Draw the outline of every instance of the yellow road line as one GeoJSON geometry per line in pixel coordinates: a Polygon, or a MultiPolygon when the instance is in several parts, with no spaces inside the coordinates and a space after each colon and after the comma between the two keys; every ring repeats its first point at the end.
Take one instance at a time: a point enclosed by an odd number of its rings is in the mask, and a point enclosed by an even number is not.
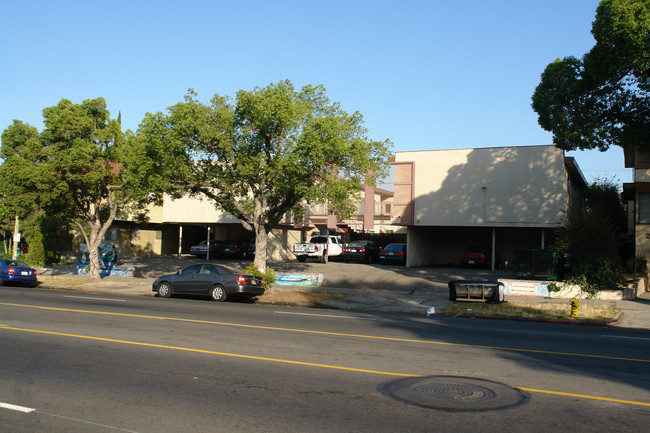
{"type": "Polygon", "coordinates": [[[646,363],[650,363],[650,359],[630,358],[602,355],[597,355],[529,349],[505,347],[481,345],[424,340],[355,334],[286,328],[232,323],[228,322],[211,321],[160,316],[156,316],[106,312],[65,308],[48,307],[20,304],[0,303],[0,305],[16,307],[31,308],[51,311],[101,315],[110,316],[172,321],[215,325],[224,326],[298,333],[356,338],[386,341],[405,342],[422,344],[439,345],[497,350],[526,353],[545,354],[549,355],[579,357],[585,358],[604,359],[646,363]]]}
{"type": "Polygon", "coordinates": [[[603,401],[615,402],[620,403],[634,405],[638,405],[643,406],[650,407],[650,403],[641,402],[625,400],[602,397],[579,394],[561,392],[535,389],[519,387],[513,387],[520,390],[537,393],[541,393],[555,395],[573,397],[603,401]]]}
{"type": "Polygon", "coordinates": [[[52,335],[90,340],[131,345],[138,346],[167,349],[190,352],[231,357],[265,361],[323,368],[383,375],[405,377],[419,377],[419,375],[380,371],[338,366],[281,359],[231,353],[214,351],[202,349],[198,349],[157,344],[107,338],[57,332],[31,329],[11,327],[7,326],[0,328],[2,330],[10,330],[40,334],[52,335]]]}
{"type": "MultiPolygon", "coordinates": [[[[131,345],[138,346],[173,350],[246,359],[264,361],[329,369],[363,373],[399,377],[422,377],[422,375],[372,370],[306,362],[274,358],[238,354],[200,349],[173,346],[156,344],[89,336],[40,330],[13,327],[2,325],[0,329],[40,334],[52,335],[98,341],[131,345]]],[[[561,396],[565,396],[635,405],[650,407],[650,403],[594,396],[561,392],[520,387],[512,387],[523,391],[561,396]]]]}

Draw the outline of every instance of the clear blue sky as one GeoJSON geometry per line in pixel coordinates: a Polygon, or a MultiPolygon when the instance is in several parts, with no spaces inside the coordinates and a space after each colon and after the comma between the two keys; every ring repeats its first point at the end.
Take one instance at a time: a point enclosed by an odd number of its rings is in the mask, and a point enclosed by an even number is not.
{"type": "MultiPolygon", "coordinates": [[[[190,86],[207,102],[213,94],[232,95],[239,89],[250,90],[289,78],[297,87],[307,84],[324,84],[331,100],[339,101],[348,112],[361,111],[372,139],[391,139],[395,151],[552,144],[552,136],[538,127],[536,114],[531,107],[531,96],[546,65],[559,57],[584,55],[594,44],[590,31],[598,0],[560,0],[528,1],[515,0],[419,1],[338,1],[235,1],[157,0],[67,1],[0,0],[0,131],[17,118],[42,129],[42,110],[65,98],[77,103],[89,98],[104,97],[114,118],[121,111],[123,128],[136,130],[145,113],[161,111],[181,100],[190,86]]],[[[617,147],[607,152],[572,152],[587,179],[606,177],[629,183],[632,174],[624,168],[622,150],[617,147]]]]}

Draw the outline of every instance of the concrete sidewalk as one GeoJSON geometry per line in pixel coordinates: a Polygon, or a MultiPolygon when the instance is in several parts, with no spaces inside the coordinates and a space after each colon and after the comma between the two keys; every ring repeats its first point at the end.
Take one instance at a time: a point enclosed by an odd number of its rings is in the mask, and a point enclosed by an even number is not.
{"type": "MultiPolygon", "coordinates": [[[[324,274],[324,283],[321,287],[299,286],[276,286],[276,291],[315,291],[341,293],[347,295],[342,299],[325,300],[319,303],[326,307],[345,310],[426,315],[434,309],[439,314],[449,303],[447,282],[456,279],[493,280],[511,277],[511,272],[456,268],[408,268],[396,266],[371,265],[335,262],[327,264],[313,263],[302,263],[289,261],[268,263],[276,272],[324,274]]],[[[83,284],[67,284],[61,289],[95,293],[134,296],[153,296],[152,283],[157,277],[174,272],[195,263],[205,262],[192,257],[153,257],[126,260],[119,266],[135,268],[134,277],[108,277],[98,281],[90,281],[87,276],[75,275],[75,267],[71,265],[53,267],[39,270],[39,277],[50,277],[54,280],[78,282],[83,284]]],[[[646,292],[634,300],[579,300],[584,306],[591,303],[613,305],[621,310],[618,326],[650,330],[650,293],[646,292]]],[[[506,300],[530,302],[569,302],[566,300],[536,298],[506,297],[506,300]]],[[[223,264],[244,268],[251,262],[246,261],[213,260],[212,263],[223,264]]],[[[60,285],[52,284],[50,288],[60,285]]]]}

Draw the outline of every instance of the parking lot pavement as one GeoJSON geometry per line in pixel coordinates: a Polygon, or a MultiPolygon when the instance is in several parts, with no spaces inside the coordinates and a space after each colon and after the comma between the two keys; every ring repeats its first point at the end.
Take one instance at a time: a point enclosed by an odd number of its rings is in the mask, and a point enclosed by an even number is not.
{"type": "MultiPolygon", "coordinates": [[[[448,304],[448,282],[453,279],[494,281],[500,278],[512,278],[512,271],[445,267],[425,267],[411,268],[400,266],[373,264],[347,263],[335,261],[326,264],[291,261],[269,262],[268,266],[278,273],[311,274],[323,274],[323,285],[318,287],[298,286],[277,286],[285,290],[297,289],[342,292],[347,296],[343,299],[334,299],[321,302],[326,306],[340,309],[417,314],[427,314],[431,308],[440,313],[448,304]]],[[[90,292],[130,295],[152,296],[151,284],[161,275],[172,273],[196,263],[205,262],[192,256],[157,256],[121,260],[118,267],[135,269],[133,277],[111,277],[65,288],[90,292]]],[[[621,326],[650,330],[650,293],[646,292],[636,299],[612,301],[622,311],[621,326]]],[[[88,276],[75,276],[75,265],[48,268],[39,272],[39,276],[69,277],[87,280],[88,276]]],[[[249,265],[250,261],[216,259],[209,262],[243,268],[249,265]]],[[[533,298],[537,301],[544,302],[544,298],[533,298]]]]}
{"type": "MultiPolygon", "coordinates": [[[[433,267],[411,268],[400,266],[373,264],[349,263],[335,261],[325,264],[314,262],[300,262],[294,260],[271,262],[267,265],[278,273],[309,274],[322,274],[324,278],[323,286],[329,288],[404,291],[416,293],[429,292],[447,293],[447,282],[453,279],[468,279],[491,280],[512,276],[510,271],[491,271],[483,269],[459,268],[439,268],[433,267]]],[[[196,263],[206,262],[193,256],[157,256],[119,260],[119,268],[134,268],[134,278],[154,280],[162,275],[172,273],[196,263]]],[[[55,266],[44,272],[42,270],[38,275],[71,276],[75,273],[75,265],[55,266]]],[[[209,262],[243,268],[249,265],[251,261],[215,259],[209,262]]],[[[105,280],[118,281],[123,277],[110,277],[105,280]]]]}

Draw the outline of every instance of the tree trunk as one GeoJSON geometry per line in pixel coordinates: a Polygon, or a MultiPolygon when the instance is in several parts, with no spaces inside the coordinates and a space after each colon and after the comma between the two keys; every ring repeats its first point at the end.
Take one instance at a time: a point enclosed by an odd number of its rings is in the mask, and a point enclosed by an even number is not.
{"type": "Polygon", "coordinates": [[[87,246],[89,251],[90,271],[89,273],[91,278],[96,279],[100,278],[100,270],[101,268],[99,264],[99,244],[95,238],[87,246]]]}
{"type": "Polygon", "coordinates": [[[98,217],[92,222],[91,227],[90,236],[86,240],[86,244],[88,249],[90,266],[89,274],[91,278],[96,279],[100,278],[99,249],[101,242],[101,238],[99,235],[101,226],[98,217]]]}
{"type": "Polygon", "coordinates": [[[253,219],[253,226],[256,238],[256,249],[255,253],[254,266],[262,272],[266,272],[267,256],[268,234],[263,211],[263,200],[259,197],[254,197],[255,205],[253,219]]]}
{"type": "Polygon", "coordinates": [[[88,236],[82,225],[77,222],[77,224],[81,231],[87,246],[89,254],[90,270],[89,274],[91,278],[98,279],[101,277],[100,273],[101,269],[99,257],[99,248],[103,238],[109,227],[110,227],[116,216],[117,206],[111,206],[107,220],[103,223],[101,222],[99,210],[99,203],[94,206],[96,210],[91,221],[87,221],[90,223],[90,236],[88,236]]]}
{"type": "Polygon", "coordinates": [[[256,225],[255,228],[256,237],[255,242],[255,251],[254,266],[258,268],[262,272],[266,272],[267,258],[268,234],[263,225],[256,225]]]}

